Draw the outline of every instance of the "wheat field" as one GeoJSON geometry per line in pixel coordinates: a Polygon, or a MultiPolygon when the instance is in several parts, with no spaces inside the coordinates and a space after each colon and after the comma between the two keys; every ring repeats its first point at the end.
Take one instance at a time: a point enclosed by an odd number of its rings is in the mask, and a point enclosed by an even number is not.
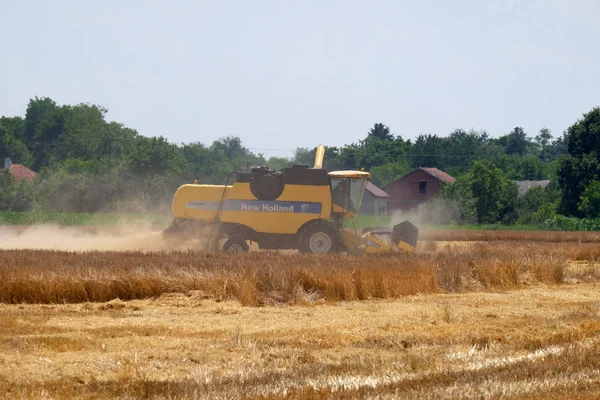
{"type": "Polygon", "coordinates": [[[487,230],[447,229],[423,229],[420,236],[421,240],[430,241],[483,241],[487,242],[494,241],[514,241],[521,242],[525,241],[546,242],[563,243],[567,242],[590,243],[600,243],[600,232],[586,231],[533,231],[487,230]]]}
{"type": "Polygon", "coordinates": [[[100,399],[286,398],[519,399],[591,399],[600,397],[600,246],[591,239],[559,241],[527,238],[515,240],[518,232],[495,239],[442,237],[420,243],[418,254],[395,254],[352,257],[345,255],[312,256],[286,252],[253,252],[242,255],[209,254],[196,251],[141,251],[0,249],[0,395],[5,398],[100,399]]]}

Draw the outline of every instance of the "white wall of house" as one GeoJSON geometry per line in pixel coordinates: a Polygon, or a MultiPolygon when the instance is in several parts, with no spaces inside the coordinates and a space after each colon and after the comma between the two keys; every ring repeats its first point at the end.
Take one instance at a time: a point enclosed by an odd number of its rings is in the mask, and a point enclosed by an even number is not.
{"type": "Polygon", "coordinates": [[[379,215],[383,216],[387,215],[387,198],[376,197],[369,192],[365,191],[363,199],[359,213],[361,215],[379,215]]]}

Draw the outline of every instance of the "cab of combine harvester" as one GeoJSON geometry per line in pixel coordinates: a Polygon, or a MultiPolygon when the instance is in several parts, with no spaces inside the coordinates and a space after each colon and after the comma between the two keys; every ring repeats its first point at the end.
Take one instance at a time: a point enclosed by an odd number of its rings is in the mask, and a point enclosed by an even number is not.
{"type": "Polygon", "coordinates": [[[369,172],[349,170],[351,171],[333,171],[328,173],[331,184],[331,192],[333,207],[333,214],[343,215],[346,218],[351,218],[358,215],[363,200],[365,188],[370,176],[369,172]]]}

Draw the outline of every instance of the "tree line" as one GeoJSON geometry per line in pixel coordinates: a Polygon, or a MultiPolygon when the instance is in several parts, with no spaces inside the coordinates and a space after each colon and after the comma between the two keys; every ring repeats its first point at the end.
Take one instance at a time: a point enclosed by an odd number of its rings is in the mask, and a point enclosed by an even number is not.
{"type": "MultiPolygon", "coordinates": [[[[0,210],[96,212],[109,211],[144,212],[168,209],[173,193],[180,184],[194,181],[223,184],[229,172],[247,170],[254,165],[265,165],[274,170],[297,163],[313,164],[316,148],[297,148],[293,157],[265,157],[250,151],[236,135],[221,138],[208,145],[198,142],[174,144],[162,136],[147,137],[120,123],[107,120],[105,107],[91,104],[59,105],[49,97],[36,97],[27,104],[24,116],[0,116],[0,157],[11,157],[13,162],[24,164],[39,173],[34,183],[16,183],[5,170],[0,177],[0,210]]],[[[594,108],[556,137],[544,126],[531,136],[518,126],[502,136],[493,139],[486,131],[457,129],[446,135],[422,134],[411,140],[394,133],[383,123],[375,123],[357,143],[327,147],[323,166],[328,169],[364,169],[371,172],[374,183],[383,186],[417,167],[437,167],[458,179],[443,189],[441,199],[456,210],[453,216],[458,223],[533,223],[547,220],[557,214],[578,217],[597,217],[600,211],[600,108],[594,108]],[[531,190],[524,196],[517,196],[516,180],[550,180],[551,184],[544,188],[531,190]]]]}

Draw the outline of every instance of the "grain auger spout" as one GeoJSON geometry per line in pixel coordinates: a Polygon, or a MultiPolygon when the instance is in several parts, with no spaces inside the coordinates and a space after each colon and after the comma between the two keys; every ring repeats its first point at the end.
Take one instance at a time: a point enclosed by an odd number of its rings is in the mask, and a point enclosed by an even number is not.
{"type": "Polygon", "coordinates": [[[360,235],[345,229],[346,222],[356,217],[360,210],[366,185],[370,178],[370,173],[361,170],[327,171],[323,164],[325,149],[321,144],[316,150],[314,165],[296,165],[275,171],[263,166],[253,167],[247,172],[231,173],[225,185],[185,184],[179,187],[175,194],[172,204],[173,223],[164,234],[179,233],[184,227],[205,228],[210,232],[209,237],[220,243],[215,247],[221,251],[248,251],[252,242],[260,249],[293,249],[306,253],[329,253],[346,251],[352,253],[398,251],[414,252],[418,237],[418,229],[406,220],[387,231],[371,228],[360,235]]]}

